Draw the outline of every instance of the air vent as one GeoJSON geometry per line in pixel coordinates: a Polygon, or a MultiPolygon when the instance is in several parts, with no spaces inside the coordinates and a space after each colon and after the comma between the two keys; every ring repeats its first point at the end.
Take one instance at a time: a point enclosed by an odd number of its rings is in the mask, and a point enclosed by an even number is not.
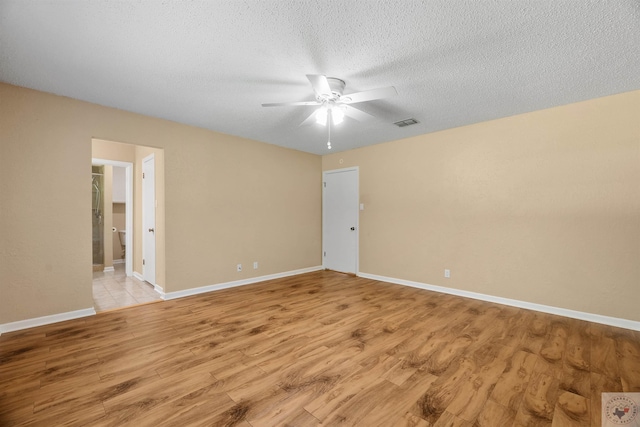
{"type": "Polygon", "coordinates": [[[394,123],[396,126],[401,127],[409,126],[415,124],[419,122],[413,118],[409,118],[409,119],[402,120],[394,123]]]}

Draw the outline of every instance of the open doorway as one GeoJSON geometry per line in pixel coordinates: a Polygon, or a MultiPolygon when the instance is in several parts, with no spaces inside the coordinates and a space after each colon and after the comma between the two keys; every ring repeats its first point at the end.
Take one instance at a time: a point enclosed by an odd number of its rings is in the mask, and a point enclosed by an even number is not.
{"type": "Polygon", "coordinates": [[[133,216],[133,164],[129,162],[116,161],[96,158],[92,158],[92,221],[94,225],[92,238],[94,254],[93,258],[94,272],[99,272],[98,266],[103,265],[103,272],[114,271],[114,264],[124,263],[124,269],[126,276],[131,276],[133,272],[133,264],[132,251],[126,248],[132,248],[133,216]]]}
{"type": "Polygon", "coordinates": [[[94,246],[102,249],[102,258],[98,259],[94,256],[93,289],[94,308],[98,311],[104,311],[161,300],[163,295],[164,268],[162,256],[154,267],[154,272],[158,269],[159,275],[144,275],[144,243],[140,240],[144,237],[142,215],[145,209],[142,198],[145,192],[143,188],[143,161],[151,152],[160,159],[159,172],[160,177],[150,177],[155,181],[160,181],[151,196],[153,209],[152,216],[160,219],[158,226],[153,228],[158,230],[160,246],[160,255],[164,255],[164,195],[163,150],[154,148],[97,139],[92,139],[92,179],[97,173],[102,181],[102,187],[97,186],[100,190],[93,189],[92,214],[92,222],[101,221],[102,241],[96,244],[96,227],[93,234],[94,246]]]}

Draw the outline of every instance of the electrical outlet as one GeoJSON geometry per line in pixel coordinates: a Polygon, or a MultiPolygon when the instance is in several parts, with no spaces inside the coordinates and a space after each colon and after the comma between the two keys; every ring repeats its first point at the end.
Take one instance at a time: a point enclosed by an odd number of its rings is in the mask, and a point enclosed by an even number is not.
{"type": "Polygon", "coordinates": [[[450,278],[450,271],[449,269],[445,269],[444,272],[444,277],[446,278],[450,278]]]}
{"type": "Polygon", "coordinates": [[[241,272],[242,270],[242,264],[237,264],[237,272],[241,272]]]}
{"type": "Polygon", "coordinates": [[[253,265],[253,269],[258,269],[258,262],[256,261],[254,261],[253,265]]]}

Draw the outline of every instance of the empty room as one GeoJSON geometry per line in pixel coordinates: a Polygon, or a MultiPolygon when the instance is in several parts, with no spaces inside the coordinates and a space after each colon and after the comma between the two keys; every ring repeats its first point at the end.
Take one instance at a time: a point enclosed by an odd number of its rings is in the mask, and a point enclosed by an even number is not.
{"type": "Polygon", "coordinates": [[[0,0],[0,426],[491,426],[640,426],[640,42],[640,5],[635,1],[292,1],[114,1],[0,0]]]}

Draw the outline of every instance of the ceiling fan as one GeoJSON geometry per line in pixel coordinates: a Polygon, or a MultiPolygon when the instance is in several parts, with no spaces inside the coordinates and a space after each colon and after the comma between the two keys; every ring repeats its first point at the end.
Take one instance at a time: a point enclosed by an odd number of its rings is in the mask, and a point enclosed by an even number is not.
{"type": "Polygon", "coordinates": [[[289,102],[279,103],[263,103],[262,107],[285,106],[321,106],[315,111],[305,120],[300,125],[311,124],[314,120],[318,123],[326,126],[329,121],[329,114],[334,125],[341,123],[345,115],[359,121],[364,121],[374,119],[375,117],[351,105],[352,104],[370,101],[389,97],[397,94],[397,90],[393,86],[348,94],[344,95],[345,82],[337,78],[322,75],[308,74],[306,76],[310,82],[315,94],[316,101],[289,102]]]}

